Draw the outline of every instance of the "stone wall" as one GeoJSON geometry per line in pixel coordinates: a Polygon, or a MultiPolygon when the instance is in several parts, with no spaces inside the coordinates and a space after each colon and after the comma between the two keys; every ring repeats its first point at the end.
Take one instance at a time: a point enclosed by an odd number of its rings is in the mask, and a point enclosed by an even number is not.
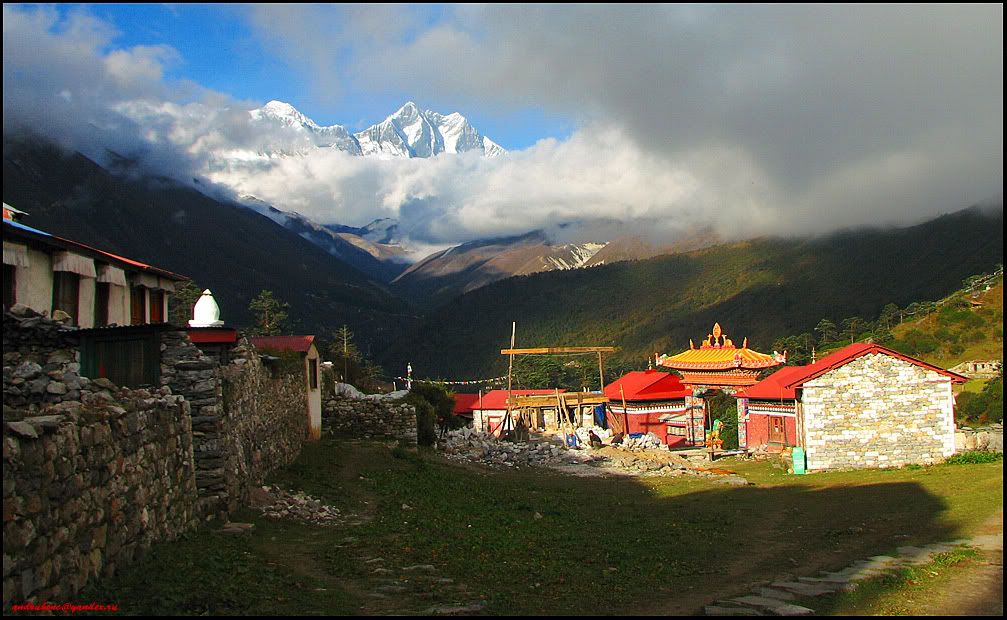
{"type": "Polygon", "coordinates": [[[249,487],[261,484],[269,473],[296,460],[308,436],[309,425],[305,379],[300,369],[271,369],[264,364],[254,348],[243,339],[232,352],[232,362],[222,369],[223,408],[226,413],[224,434],[228,439],[228,457],[234,467],[227,471],[228,503],[231,510],[237,504],[246,502],[249,487]]]}
{"type": "Polygon", "coordinates": [[[335,396],[325,399],[323,410],[323,426],[331,432],[347,437],[361,439],[377,439],[402,440],[415,444],[417,440],[417,424],[415,407],[401,400],[354,399],[341,396],[335,396]]]}
{"type": "Polygon", "coordinates": [[[185,396],[192,406],[193,440],[200,513],[207,515],[222,511],[234,511],[247,497],[248,487],[262,482],[268,473],[293,461],[299,453],[307,436],[306,388],[303,377],[297,370],[281,369],[276,372],[264,366],[260,357],[244,339],[232,350],[230,363],[221,367],[215,358],[206,356],[190,342],[185,331],[173,331],[162,334],[162,383],[171,387],[173,392],[185,396]]]}
{"type": "Polygon", "coordinates": [[[231,363],[223,367],[194,347],[183,330],[161,332],[161,385],[145,389],[121,389],[106,379],[80,377],[79,341],[75,330],[21,307],[17,313],[4,312],[4,402],[3,493],[4,543],[3,581],[4,605],[25,601],[69,601],[92,576],[114,573],[155,542],[172,540],[205,517],[234,509],[246,498],[249,485],[259,484],[270,471],[297,458],[307,434],[306,388],[302,373],[273,372],[244,341],[235,349],[231,363]]]}
{"type": "MultiPolygon", "coordinates": [[[[69,601],[92,576],[114,573],[118,567],[129,564],[154,542],[173,539],[195,524],[194,504],[196,496],[188,402],[164,388],[155,391],[120,389],[105,380],[80,378],[78,399],[52,403],[38,411],[32,402],[23,407],[4,404],[3,487],[3,593],[5,609],[14,601],[69,601]]],[[[16,376],[9,370],[18,352],[7,349],[5,328],[4,378],[5,397],[16,376]]]]}
{"type": "Polygon", "coordinates": [[[990,426],[978,428],[964,427],[957,429],[955,433],[955,447],[957,452],[968,451],[986,451],[1003,453],[1003,424],[994,424],[990,426]]]}
{"type": "Polygon", "coordinates": [[[15,414],[24,416],[31,415],[48,406],[62,402],[79,400],[82,381],[80,376],[79,343],[75,329],[38,315],[31,311],[17,313],[5,313],[3,321],[4,383],[4,420],[15,414]],[[7,408],[13,408],[9,414],[7,408]]]}
{"type": "Polygon", "coordinates": [[[806,443],[807,469],[814,470],[903,466],[909,464],[929,464],[941,461],[954,453],[953,397],[949,378],[933,371],[885,354],[872,354],[858,358],[805,384],[801,399],[806,443]]]}

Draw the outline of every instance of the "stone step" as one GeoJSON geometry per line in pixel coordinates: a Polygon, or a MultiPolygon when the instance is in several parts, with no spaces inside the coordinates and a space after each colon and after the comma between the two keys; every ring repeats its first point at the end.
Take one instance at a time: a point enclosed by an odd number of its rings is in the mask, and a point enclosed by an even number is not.
{"type": "Polygon", "coordinates": [[[811,615],[815,611],[809,608],[789,603],[773,598],[757,596],[744,596],[728,600],[727,602],[751,607],[759,611],[779,616],[792,616],[811,615]]]}
{"type": "Polygon", "coordinates": [[[756,595],[758,596],[777,599],[783,601],[791,601],[796,599],[796,595],[793,593],[783,589],[761,587],[756,591],[756,595]]]}
{"type": "Polygon", "coordinates": [[[756,610],[748,607],[725,606],[719,605],[709,605],[704,607],[704,615],[709,616],[760,616],[762,614],[756,610]]]}
{"type": "Polygon", "coordinates": [[[800,596],[819,596],[832,593],[839,589],[832,585],[822,584],[820,583],[812,584],[788,581],[772,582],[771,587],[785,590],[800,596]]]}

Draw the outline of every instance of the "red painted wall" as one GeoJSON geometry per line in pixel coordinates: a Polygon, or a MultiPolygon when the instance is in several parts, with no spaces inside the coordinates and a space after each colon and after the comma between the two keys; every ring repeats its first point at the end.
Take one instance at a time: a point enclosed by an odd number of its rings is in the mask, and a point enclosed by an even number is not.
{"type": "Polygon", "coordinates": [[[660,416],[665,414],[658,412],[636,413],[630,412],[628,416],[629,433],[652,433],[658,437],[662,442],[672,447],[686,447],[688,437],[667,434],[667,423],[659,421],[660,416]]]}
{"type": "MultiPolygon", "coordinates": [[[[749,448],[754,448],[769,442],[770,416],[766,415],[750,413],[747,425],[747,440],[749,448]]],[[[783,416],[785,425],[785,445],[790,446],[797,446],[796,421],[794,417],[783,416]]]]}

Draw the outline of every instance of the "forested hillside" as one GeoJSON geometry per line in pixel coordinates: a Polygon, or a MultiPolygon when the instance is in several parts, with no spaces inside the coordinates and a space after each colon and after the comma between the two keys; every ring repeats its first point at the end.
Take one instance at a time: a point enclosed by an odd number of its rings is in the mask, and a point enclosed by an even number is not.
{"type": "Polygon", "coordinates": [[[616,345],[622,349],[614,360],[642,366],[653,352],[677,352],[688,346],[688,340],[703,338],[716,320],[738,344],[746,336],[754,349],[769,350],[779,337],[813,331],[824,316],[839,324],[846,316],[875,317],[888,302],[902,306],[921,299],[938,299],[957,289],[966,277],[991,270],[1003,257],[1002,203],[994,207],[965,209],[910,228],[850,231],[808,240],[762,239],[721,245],[689,253],[577,271],[547,273],[507,279],[461,296],[432,312],[413,335],[391,348],[381,361],[388,367],[401,368],[411,361],[420,376],[464,377],[499,374],[506,368],[498,350],[507,344],[512,320],[517,322],[517,346],[584,345],[616,345]]]}

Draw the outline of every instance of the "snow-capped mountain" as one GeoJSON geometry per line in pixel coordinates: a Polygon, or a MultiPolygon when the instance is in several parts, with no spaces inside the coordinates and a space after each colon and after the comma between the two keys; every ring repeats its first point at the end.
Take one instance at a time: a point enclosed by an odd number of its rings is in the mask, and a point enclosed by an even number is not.
{"type": "Polygon", "coordinates": [[[320,126],[288,103],[271,101],[264,106],[249,112],[254,123],[276,133],[276,146],[266,145],[266,150],[274,154],[291,154],[290,143],[296,145],[293,152],[300,152],[303,147],[335,148],[353,155],[392,158],[434,157],[443,153],[459,153],[475,151],[491,157],[506,153],[504,149],[488,138],[482,135],[459,113],[444,115],[420,108],[412,102],[408,102],[383,121],[353,135],[342,125],[320,126]]]}

